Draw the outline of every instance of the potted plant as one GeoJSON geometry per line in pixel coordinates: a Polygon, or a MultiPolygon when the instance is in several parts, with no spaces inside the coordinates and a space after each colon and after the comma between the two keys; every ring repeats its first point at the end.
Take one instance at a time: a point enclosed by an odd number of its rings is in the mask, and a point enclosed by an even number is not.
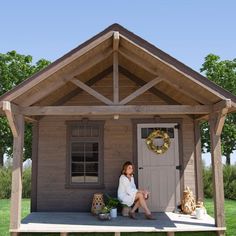
{"type": "Polygon", "coordinates": [[[114,198],[112,197],[107,194],[106,195],[108,199],[106,206],[110,209],[110,213],[112,218],[116,218],[117,216],[117,209],[118,205],[120,205],[121,204],[119,200],[120,199],[114,198]]]}
{"type": "Polygon", "coordinates": [[[98,215],[98,218],[101,220],[111,220],[110,209],[108,206],[104,206],[101,211],[98,215]]]}

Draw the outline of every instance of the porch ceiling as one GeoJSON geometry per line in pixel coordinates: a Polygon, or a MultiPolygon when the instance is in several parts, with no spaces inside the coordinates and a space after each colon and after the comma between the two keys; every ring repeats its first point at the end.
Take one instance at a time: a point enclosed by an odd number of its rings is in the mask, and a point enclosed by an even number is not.
{"type": "Polygon", "coordinates": [[[233,105],[229,108],[229,112],[236,110],[236,97],[189,68],[162,51],[122,27],[116,24],[109,27],[102,32],[70,52],[50,65],[49,67],[36,74],[12,90],[0,97],[0,101],[10,101],[23,107],[35,105],[41,106],[62,104],[73,96],[82,90],[70,81],[75,78],[84,83],[88,82],[88,86],[93,86],[88,81],[97,76],[113,65],[114,56],[114,52],[117,52],[118,56],[119,65],[147,83],[158,77],[162,79],[162,81],[150,89],[156,90],[163,94],[164,101],[170,104],[199,105],[199,104],[208,105],[214,104],[222,100],[231,99],[233,105]],[[118,32],[119,40],[115,41],[114,32],[118,32]]]}

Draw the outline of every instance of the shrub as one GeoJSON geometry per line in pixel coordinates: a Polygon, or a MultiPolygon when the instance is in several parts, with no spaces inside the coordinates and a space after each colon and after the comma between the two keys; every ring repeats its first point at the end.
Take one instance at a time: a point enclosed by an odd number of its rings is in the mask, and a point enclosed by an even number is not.
{"type": "Polygon", "coordinates": [[[203,178],[204,192],[204,196],[207,198],[211,198],[213,197],[213,193],[212,188],[213,190],[212,181],[212,169],[208,167],[204,167],[203,170],[203,178]]]}
{"type": "Polygon", "coordinates": [[[6,198],[10,198],[11,192],[11,168],[7,167],[0,167],[0,199],[6,198]]]}
{"type": "Polygon", "coordinates": [[[23,184],[22,191],[22,197],[25,198],[30,198],[31,194],[31,167],[27,167],[23,172],[23,179],[22,186],[23,184]]]}
{"type": "MultiPolygon", "coordinates": [[[[236,200],[236,165],[230,165],[232,166],[224,165],[223,168],[224,188],[224,192],[225,198],[229,199],[233,199],[236,200]]],[[[204,193],[205,197],[210,198],[214,197],[213,196],[213,192],[212,173],[212,168],[206,167],[204,167],[203,170],[203,175],[204,193]]]]}
{"type": "MultiPolygon", "coordinates": [[[[10,198],[11,194],[11,186],[12,168],[11,166],[7,166],[5,167],[0,167],[0,199],[9,198],[10,198]]],[[[31,190],[31,167],[28,167],[23,170],[22,191],[22,197],[25,198],[30,198],[31,190]]]]}

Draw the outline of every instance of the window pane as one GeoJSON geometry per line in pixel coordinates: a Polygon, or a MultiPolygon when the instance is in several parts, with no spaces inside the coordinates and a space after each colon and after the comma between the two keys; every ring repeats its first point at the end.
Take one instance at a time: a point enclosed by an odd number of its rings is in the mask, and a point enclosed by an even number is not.
{"type": "Polygon", "coordinates": [[[98,153],[85,153],[85,161],[88,162],[98,162],[98,153]]]}
{"type": "Polygon", "coordinates": [[[86,183],[91,182],[98,182],[98,173],[87,173],[85,177],[85,182],[88,182],[86,183]]]}
{"type": "Polygon", "coordinates": [[[84,172],[84,163],[72,163],[72,172],[84,172]]]}
{"type": "Polygon", "coordinates": [[[86,163],[86,167],[85,165],[86,169],[85,167],[86,171],[86,175],[88,172],[98,172],[98,163],[86,163]]]}
{"type": "Polygon", "coordinates": [[[85,136],[87,137],[91,137],[91,128],[93,127],[87,126],[85,128],[85,136]]]}
{"type": "Polygon", "coordinates": [[[79,142],[73,142],[72,145],[72,152],[84,152],[84,145],[86,144],[79,142]]]}
{"type": "Polygon", "coordinates": [[[147,138],[147,128],[141,128],[141,138],[144,138],[142,139],[147,138]]]}
{"type": "Polygon", "coordinates": [[[98,143],[86,143],[85,146],[85,150],[86,154],[88,152],[98,152],[98,143]]]}
{"type": "Polygon", "coordinates": [[[98,137],[99,135],[99,128],[97,127],[92,127],[92,137],[98,137]]]}
{"type": "Polygon", "coordinates": [[[84,177],[84,173],[72,173],[72,182],[83,183],[84,183],[85,179],[84,177]]]}
{"type": "Polygon", "coordinates": [[[72,162],[84,162],[84,153],[72,153],[72,162]]]}

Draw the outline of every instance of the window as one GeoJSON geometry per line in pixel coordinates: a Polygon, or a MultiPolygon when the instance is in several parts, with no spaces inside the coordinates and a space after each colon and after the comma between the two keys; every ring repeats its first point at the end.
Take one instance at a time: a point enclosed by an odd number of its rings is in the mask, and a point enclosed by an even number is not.
{"type": "Polygon", "coordinates": [[[141,129],[141,133],[142,139],[146,139],[149,135],[150,133],[157,129],[161,130],[162,131],[167,132],[167,134],[168,134],[170,138],[174,138],[174,128],[160,128],[157,127],[153,128],[143,128],[141,129]]]}
{"type": "Polygon", "coordinates": [[[68,131],[68,146],[67,175],[67,185],[71,186],[88,187],[102,187],[103,183],[103,139],[104,121],[90,121],[86,119],[81,121],[73,122],[69,121],[67,122],[68,126],[67,133],[68,131]]]}

